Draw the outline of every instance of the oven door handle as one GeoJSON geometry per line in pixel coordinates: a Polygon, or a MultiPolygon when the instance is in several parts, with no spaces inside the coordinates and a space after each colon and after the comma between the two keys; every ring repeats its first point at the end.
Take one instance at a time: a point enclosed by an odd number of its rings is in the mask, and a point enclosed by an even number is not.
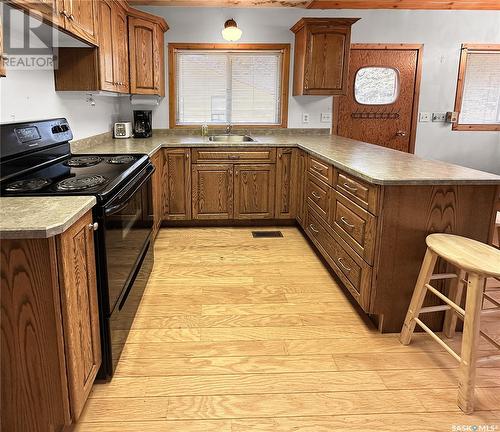
{"type": "Polygon", "coordinates": [[[118,200],[118,203],[104,208],[104,214],[109,215],[115,213],[119,211],[127,205],[130,198],[150,179],[155,169],[153,165],[149,165],[144,171],[144,174],[137,175],[140,178],[138,183],[134,182],[134,184],[125,190],[122,194],[117,196],[113,201],[118,200]]]}

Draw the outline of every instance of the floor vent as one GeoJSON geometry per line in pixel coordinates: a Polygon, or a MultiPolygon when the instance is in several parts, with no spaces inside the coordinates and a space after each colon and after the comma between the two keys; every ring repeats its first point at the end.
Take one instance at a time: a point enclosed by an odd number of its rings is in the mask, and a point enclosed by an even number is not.
{"type": "Polygon", "coordinates": [[[255,238],[270,238],[283,237],[283,235],[281,231],[252,231],[252,236],[255,238]]]}

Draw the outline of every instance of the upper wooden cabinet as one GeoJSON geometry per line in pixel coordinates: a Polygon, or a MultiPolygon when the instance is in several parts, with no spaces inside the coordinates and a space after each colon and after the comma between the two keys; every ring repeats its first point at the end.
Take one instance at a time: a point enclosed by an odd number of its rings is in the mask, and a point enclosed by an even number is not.
{"type": "Polygon", "coordinates": [[[164,33],[167,29],[166,24],[160,20],[156,20],[146,19],[143,15],[137,16],[132,13],[129,17],[128,24],[130,67],[130,92],[133,94],[156,94],[161,96],[165,96],[164,59],[164,33]]]}
{"type": "Polygon", "coordinates": [[[8,3],[17,8],[27,12],[32,16],[34,16],[46,22],[56,25],[64,27],[64,18],[60,11],[60,7],[64,0],[9,0],[8,3]]]}
{"type": "Polygon", "coordinates": [[[351,27],[359,18],[303,18],[290,29],[295,33],[294,68],[293,96],[308,95],[339,95],[346,94],[350,51],[351,27]]]}
{"type": "Polygon", "coordinates": [[[5,77],[6,75],[6,70],[4,61],[3,48],[3,24],[0,19],[0,77],[5,77]]]}
{"type": "Polygon", "coordinates": [[[98,25],[97,20],[98,12],[97,8],[98,4],[96,0],[58,0],[58,8],[60,16],[62,17],[60,23],[68,31],[72,34],[93,44],[97,44],[97,33],[98,25]]]}

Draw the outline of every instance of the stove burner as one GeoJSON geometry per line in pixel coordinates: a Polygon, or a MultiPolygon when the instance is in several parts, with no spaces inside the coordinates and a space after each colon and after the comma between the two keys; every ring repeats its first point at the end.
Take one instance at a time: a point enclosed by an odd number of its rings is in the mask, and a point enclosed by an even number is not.
{"type": "Polygon", "coordinates": [[[16,181],[11,183],[6,186],[5,191],[10,192],[21,192],[34,191],[39,190],[51,183],[50,179],[42,178],[31,178],[33,179],[28,179],[16,181]]]}
{"type": "Polygon", "coordinates": [[[103,183],[107,180],[104,176],[98,175],[89,175],[83,176],[69,178],[61,181],[56,184],[56,189],[60,191],[75,191],[87,189],[97,186],[103,183]]]}
{"type": "Polygon", "coordinates": [[[109,158],[107,162],[111,164],[124,164],[132,162],[136,160],[137,158],[133,156],[129,155],[124,155],[122,156],[116,156],[109,158]]]}
{"type": "Polygon", "coordinates": [[[66,161],[65,165],[72,167],[88,167],[93,166],[101,162],[102,158],[98,156],[84,156],[80,157],[73,157],[66,161]]]}

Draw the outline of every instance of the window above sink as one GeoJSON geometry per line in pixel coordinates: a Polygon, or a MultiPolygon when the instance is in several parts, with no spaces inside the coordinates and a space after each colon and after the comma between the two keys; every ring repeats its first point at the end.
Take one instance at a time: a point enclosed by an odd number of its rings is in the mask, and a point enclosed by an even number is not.
{"type": "Polygon", "coordinates": [[[241,44],[237,45],[189,44],[169,44],[169,59],[171,67],[170,84],[170,127],[189,127],[203,125],[224,125],[229,123],[236,126],[287,127],[288,77],[290,44],[241,44]]]}

